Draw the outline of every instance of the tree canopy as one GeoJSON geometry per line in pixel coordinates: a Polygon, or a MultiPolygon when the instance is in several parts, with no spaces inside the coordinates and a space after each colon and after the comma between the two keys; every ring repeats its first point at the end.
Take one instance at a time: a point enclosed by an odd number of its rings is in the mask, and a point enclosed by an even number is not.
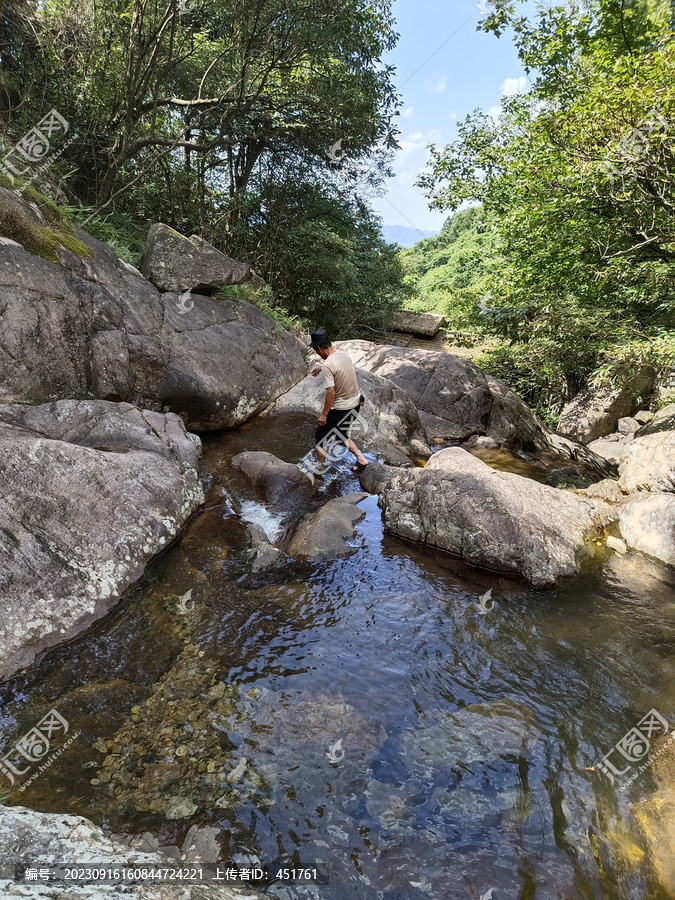
{"type": "Polygon", "coordinates": [[[669,20],[671,4],[598,0],[585,6],[541,6],[533,21],[516,14],[516,4],[500,1],[481,26],[499,36],[511,29],[521,59],[530,73],[533,85],[526,93],[504,99],[498,120],[477,110],[460,124],[458,141],[442,149],[431,147],[431,170],[419,178],[435,207],[453,210],[465,203],[480,202],[497,232],[499,253],[479,314],[512,344],[494,364],[501,376],[509,366],[530,371],[525,393],[531,401],[545,393],[547,403],[556,410],[578,390],[590,374],[626,376],[645,363],[672,367],[675,356],[675,46],[669,20]]]}
{"type": "MultiPolygon", "coordinates": [[[[5,144],[10,144],[54,107],[79,134],[55,170],[65,176],[60,186],[72,203],[89,209],[82,221],[94,228],[116,222],[146,226],[160,220],[185,233],[199,232],[228,252],[243,254],[280,293],[293,312],[320,314],[320,301],[363,313],[365,325],[376,326],[375,304],[350,303],[373,275],[386,310],[401,279],[396,262],[378,263],[387,252],[364,200],[388,171],[388,160],[396,143],[394,120],[398,103],[390,69],[380,58],[397,40],[388,0],[136,0],[5,0],[2,9],[0,113],[5,144]],[[296,241],[301,274],[280,263],[289,256],[287,245],[270,254],[269,236],[296,241]],[[354,259],[344,264],[342,242],[354,251],[354,259]],[[322,222],[333,223],[316,245],[322,222]],[[281,198],[291,198],[286,209],[281,198]]],[[[360,316],[346,315],[347,325],[360,316]]]]}

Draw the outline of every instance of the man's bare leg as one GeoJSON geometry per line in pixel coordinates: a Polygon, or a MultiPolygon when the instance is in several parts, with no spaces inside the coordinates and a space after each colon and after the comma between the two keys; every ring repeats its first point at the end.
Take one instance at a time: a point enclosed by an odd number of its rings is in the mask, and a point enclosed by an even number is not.
{"type": "Polygon", "coordinates": [[[368,465],[368,462],[352,439],[347,441],[347,447],[356,457],[357,461],[359,465],[368,465]]]}
{"type": "MultiPolygon", "coordinates": [[[[360,465],[367,465],[368,462],[363,455],[355,443],[351,439],[346,442],[347,449],[356,457],[357,461],[360,465]]],[[[317,444],[316,449],[318,459],[321,464],[325,464],[327,454],[325,448],[317,444]]]]}

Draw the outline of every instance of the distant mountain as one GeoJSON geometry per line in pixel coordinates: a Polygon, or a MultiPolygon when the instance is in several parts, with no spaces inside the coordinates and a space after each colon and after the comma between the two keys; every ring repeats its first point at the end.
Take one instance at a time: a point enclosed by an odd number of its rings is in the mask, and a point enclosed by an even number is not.
{"type": "Polygon", "coordinates": [[[411,247],[423,238],[433,236],[439,233],[438,231],[427,231],[421,230],[411,227],[399,225],[383,225],[381,230],[385,240],[391,243],[396,243],[407,248],[411,247]]]}

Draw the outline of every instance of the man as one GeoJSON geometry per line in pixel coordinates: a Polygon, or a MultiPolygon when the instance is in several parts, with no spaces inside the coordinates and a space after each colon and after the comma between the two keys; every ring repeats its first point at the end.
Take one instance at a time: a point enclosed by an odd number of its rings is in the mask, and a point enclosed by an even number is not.
{"type": "Polygon", "coordinates": [[[350,429],[359,411],[362,399],[358,387],[354,366],[348,354],[343,351],[336,351],[325,329],[321,328],[311,333],[311,346],[318,354],[324,362],[313,369],[311,375],[316,376],[323,371],[327,389],[323,410],[317,421],[319,426],[316,431],[315,440],[319,461],[323,464],[326,458],[326,445],[324,441],[331,432],[339,434],[347,447],[356,457],[357,463],[351,470],[355,473],[361,473],[369,463],[349,435],[350,429]]]}

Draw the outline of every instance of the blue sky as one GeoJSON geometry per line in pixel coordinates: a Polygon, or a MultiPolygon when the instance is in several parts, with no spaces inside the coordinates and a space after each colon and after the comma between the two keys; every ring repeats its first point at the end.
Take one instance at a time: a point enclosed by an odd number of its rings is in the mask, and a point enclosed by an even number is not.
{"type": "Polygon", "coordinates": [[[477,0],[395,0],[393,8],[400,37],[397,47],[385,57],[386,62],[396,66],[396,83],[404,101],[399,122],[401,148],[394,161],[395,178],[388,180],[386,195],[372,200],[372,206],[386,225],[410,225],[423,230],[439,230],[448,214],[430,211],[422,191],[412,185],[428,159],[427,146],[431,141],[441,146],[456,138],[456,123],[477,107],[487,111],[498,108],[502,94],[522,90],[527,83],[509,34],[499,38],[476,31],[478,20],[484,17],[477,7],[477,0]],[[432,56],[433,52],[448,38],[447,42],[432,56]]]}

